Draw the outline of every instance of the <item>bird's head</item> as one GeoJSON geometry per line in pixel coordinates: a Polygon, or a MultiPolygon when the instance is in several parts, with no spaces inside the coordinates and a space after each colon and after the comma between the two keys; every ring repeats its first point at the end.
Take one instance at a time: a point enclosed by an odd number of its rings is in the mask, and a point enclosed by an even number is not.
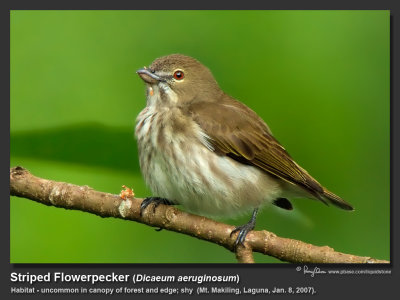
{"type": "Polygon", "coordinates": [[[148,67],[137,70],[137,73],[146,84],[148,89],[148,101],[151,104],[166,105],[181,105],[196,100],[213,101],[215,98],[215,93],[219,93],[220,89],[210,70],[194,58],[179,54],[173,54],[158,58],[148,67]]]}

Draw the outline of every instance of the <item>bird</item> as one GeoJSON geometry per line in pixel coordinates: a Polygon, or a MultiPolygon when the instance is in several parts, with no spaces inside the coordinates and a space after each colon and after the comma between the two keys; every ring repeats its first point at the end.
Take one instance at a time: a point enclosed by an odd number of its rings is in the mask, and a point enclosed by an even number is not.
{"type": "Polygon", "coordinates": [[[259,115],[243,103],[230,96],[222,90],[210,70],[195,58],[181,54],[170,54],[156,59],[148,66],[135,71],[146,85],[146,107],[137,115],[135,133],[137,141],[140,168],[145,181],[152,191],[152,196],[145,198],[141,205],[142,214],[150,204],[154,203],[154,211],[159,204],[181,205],[188,211],[205,216],[234,216],[252,212],[251,219],[245,224],[235,227],[230,234],[238,233],[233,246],[243,245],[248,233],[255,228],[256,220],[259,209],[270,204],[288,210],[294,209],[289,199],[306,198],[317,200],[327,205],[331,204],[345,210],[353,210],[352,205],[325,188],[294,160],[273,135],[269,127],[259,115]]]}

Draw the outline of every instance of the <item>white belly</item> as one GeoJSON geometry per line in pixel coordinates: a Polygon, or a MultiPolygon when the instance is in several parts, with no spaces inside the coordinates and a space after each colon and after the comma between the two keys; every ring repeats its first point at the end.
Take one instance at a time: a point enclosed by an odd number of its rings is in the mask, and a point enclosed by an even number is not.
{"type": "Polygon", "coordinates": [[[162,133],[155,130],[149,121],[156,122],[158,117],[165,121],[169,114],[159,114],[153,116],[151,109],[145,109],[138,117],[136,129],[139,150],[140,164],[144,178],[155,196],[166,198],[171,201],[182,205],[190,211],[205,215],[229,215],[240,214],[274,200],[281,194],[281,186],[279,181],[255,167],[242,164],[226,156],[219,156],[204,145],[194,133],[192,138],[185,138],[177,132],[172,132],[168,125],[164,125],[162,133]],[[163,134],[165,142],[161,148],[158,142],[158,134],[163,134]]]}

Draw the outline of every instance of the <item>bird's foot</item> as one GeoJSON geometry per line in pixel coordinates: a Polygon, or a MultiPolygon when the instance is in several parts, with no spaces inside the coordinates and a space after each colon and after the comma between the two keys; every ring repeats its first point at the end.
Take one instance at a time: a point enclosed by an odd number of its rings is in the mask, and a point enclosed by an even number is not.
{"type": "Polygon", "coordinates": [[[167,199],[159,197],[146,197],[141,204],[140,209],[140,215],[142,216],[143,211],[152,203],[154,203],[153,209],[153,213],[155,213],[156,208],[161,204],[170,205],[174,204],[173,203],[167,199]]]}
{"type": "Polygon", "coordinates": [[[230,236],[232,236],[235,232],[239,231],[239,233],[237,237],[234,245],[236,249],[239,244],[243,245],[244,242],[247,235],[250,231],[254,229],[255,226],[256,225],[251,222],[248,223],[237,227],[231,232],[230,236]]]}
{"type": "Polygon", "coordinates": [[[244,225],[238,226],[234,229],[232,231],[230,235],[232,238],[232,236],[235,232],[239,232],[234,244],[235,250],[239,244],[243,245],[244,242],[248,233],[255,228],[257,212],[258,212],[258,209],[254,209],[252,217],[250,221],[244,225]]]}

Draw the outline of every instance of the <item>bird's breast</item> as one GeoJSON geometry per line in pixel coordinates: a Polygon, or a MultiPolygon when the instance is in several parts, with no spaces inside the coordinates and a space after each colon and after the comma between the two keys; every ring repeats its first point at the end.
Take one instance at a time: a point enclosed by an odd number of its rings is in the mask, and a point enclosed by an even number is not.
{"type": "Polygon", "coordinates": [[[137,138],[140,165],[143,176],[155,196],[163,197],[180,204],[192,212],[209,215],[217,215],[236,214],[258,206],[267,199],[275,197],[275,193],[279,192],[279,188],[272,178],[254,167],[242,164],[226,156],[217,155],[210,144],[207,136],[193,120],[183,114],[179,109],[157,110],[151,107],[147,107],[138,115],[135,133],[137,138]]]}

